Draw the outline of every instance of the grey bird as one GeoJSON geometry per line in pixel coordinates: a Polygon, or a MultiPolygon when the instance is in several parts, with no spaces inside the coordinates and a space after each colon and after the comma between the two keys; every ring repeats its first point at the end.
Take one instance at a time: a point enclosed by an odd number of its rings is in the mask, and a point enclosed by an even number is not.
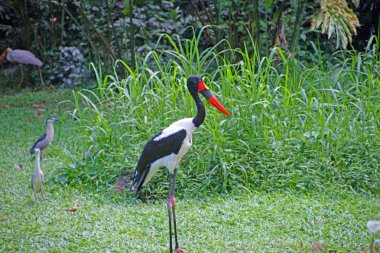
{"type": "Polygon", "coordinates": [[[36,157],[34,171],[31,178],[31,186],[34,192],[34,200],[37,200],[38,195],[41,191],[43,199],[46,200],[46,194],[45,196],[44,186],[45,180],[43,172],[41,169],[40,156],[40,149],[36,148],[35,151],[36,157]]]}
{"type": "Polygon", "coordinates": [[[39,149],[41,151],[47,147],[53,141],[54,135],[54,122],[60,121],[58,120],[60,119],[54,116],[53,117],[49,117],[46,121],[46,132],[37,140],[29,151],[29,153],[32,155],[34,153],[35,149],[39,149]]]}
{"type": "MultiPolygon", "coordinates": [[[[6,48],[0,56],[0,63],[1,63],[6,59],[10,62],[12,63],[16,63],[30,65],[37,66],[39,69],[41,84],[43,86],[45,85],[44,81],[43,81],[41,68],[43,65],[42,61],[35,56],[32,52],[25,50],[21,50],[19,49],[13,50],[10,48],[6,48]]],[[[24,77],[24,72],[22,66],[21,69],[21,76],[20,85],[23,81],[24,77]]]]}

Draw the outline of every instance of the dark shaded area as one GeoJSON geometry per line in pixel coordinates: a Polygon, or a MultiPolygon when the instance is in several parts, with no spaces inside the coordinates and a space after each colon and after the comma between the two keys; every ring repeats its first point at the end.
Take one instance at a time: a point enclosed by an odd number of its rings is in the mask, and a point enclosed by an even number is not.
{"type": "Polygon", "coordinates": [[[365,50],[368,43],[369,38],[374,35],[377,36],[379,35],[379,31],[380,9],[380,0],[361,0],[359,7],[356,11],[358,17],[360,22],[360,27],[357,28],[357,35],[353,37],[353,42],[352,44],[355,49],[361,51],[365,50]]]}

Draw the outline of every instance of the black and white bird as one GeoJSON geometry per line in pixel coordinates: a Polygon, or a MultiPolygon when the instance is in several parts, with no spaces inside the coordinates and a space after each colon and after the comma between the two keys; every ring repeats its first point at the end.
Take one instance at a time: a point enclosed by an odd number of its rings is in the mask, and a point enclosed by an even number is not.
{"type": "Polygon", "coordinates": [[[173,220],[175,240],[175,253],[184,252],[179,247],[177,238],[175,208],[175,185],[177,169],[181,159],[188,151],[192,144],[192,136],[195,130],[204,122],[206,114],[205,108],[203,103],[199,96],[199,93],[205,97],[210,103],[220,111],[230,117],[230,114],[218,101],[207,87],[199,76],[192,76],[188,78],[187,85],[189,91],[195,102],[197,109],[197,113],[195,117],[182,119],[173,123],[168,127],[160,132],[147,142],[139,159],[136,169],[133,181],[132,190],[140,191],[143,186],[147,184],[154,174],[162,167],[166,167],[169,171],[169,191],[167,203],[169,222],[170,253],[173,253],[172,240],[172,223],[171,219],[173,214],[173,220]]]}
{"type": "Polygon", "coordinates": [[[46,131],[34,144],[29,151],[30,155],[34,154],[36,148],[37,148],[41,151],[47,147],[49,145],[50,145],[53,140],[54,136],[54,123],[60,120],[59,119],[58,117],[52,116],[53,117],[49,117],[46,121],[46,131]]]}

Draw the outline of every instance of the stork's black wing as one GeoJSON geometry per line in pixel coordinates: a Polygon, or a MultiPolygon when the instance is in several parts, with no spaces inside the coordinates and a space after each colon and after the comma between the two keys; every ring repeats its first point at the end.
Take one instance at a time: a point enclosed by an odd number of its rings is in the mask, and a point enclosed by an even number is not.
{"type": "Polygon", "coordinates": [[[146,143],[137,165],[133,182],[133,189],[140,190],[150,169],[150,165],[157,160],[173,153],[177,155],[181,147],[182,143],[186,136],[186,129],[181,129],[181,130],[174,132],[170,135],[164,136],[161,138],[162,132],[159,133],[146,143]]]}
{"type": "Polygon", "coordinates": [[[37,140],[29,151],[29,152],[31,155],[34,154],[34,150],[37,146],[37,144],[44,140],[45,138],[46,140],[46,133],[44,134],[37,140]]]}

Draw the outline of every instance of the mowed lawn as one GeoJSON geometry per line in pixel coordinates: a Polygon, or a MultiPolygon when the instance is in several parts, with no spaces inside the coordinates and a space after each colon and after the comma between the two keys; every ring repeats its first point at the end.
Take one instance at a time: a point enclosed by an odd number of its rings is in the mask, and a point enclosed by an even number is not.
{"type": "MultiPolygon", "coordinates": [[[[36,92],[26,92],[0,97],[0,252],[168,252],[168,231],[166,202],[165,198],[155,201],[141,202],[130,193],[117,195],[109,191],[89,189],[82,185],[66,186],[49,181],[57,170],[66,169],[61,157],[63,149],[75,149],[75,142],[81,138],[75,121],[65,112],[70,109],[70,103],[60,103],[65,100],[71,100],[71,91],[53,90],[36,92]],[[29,156],[28,151],[32,144],[44,131],[45,118],[52,115],[57,115],[62,119],[56,126],[56,137],[52,145],[43,156],[42,166],[47,180],[47,201],[33,201],[30,179],[33,169],[33,159],[29,156]],[[76,203],[79,209],[75,212],[65,211],[76,203]],[[23,169],[16,168],[18,164],[24,164],[23,169]]],[[[380,219],[380,204],[378,196],[373,196],[351,192],[341,192],[325,189],[320,192],[298,193],[293,191],[263,192],[239,192],[194,199],[186,196],[177,199],[178,230],[180,246],[188,252],[366,252],[372,238],[366,227],[367,220],[380,219]]]]}

